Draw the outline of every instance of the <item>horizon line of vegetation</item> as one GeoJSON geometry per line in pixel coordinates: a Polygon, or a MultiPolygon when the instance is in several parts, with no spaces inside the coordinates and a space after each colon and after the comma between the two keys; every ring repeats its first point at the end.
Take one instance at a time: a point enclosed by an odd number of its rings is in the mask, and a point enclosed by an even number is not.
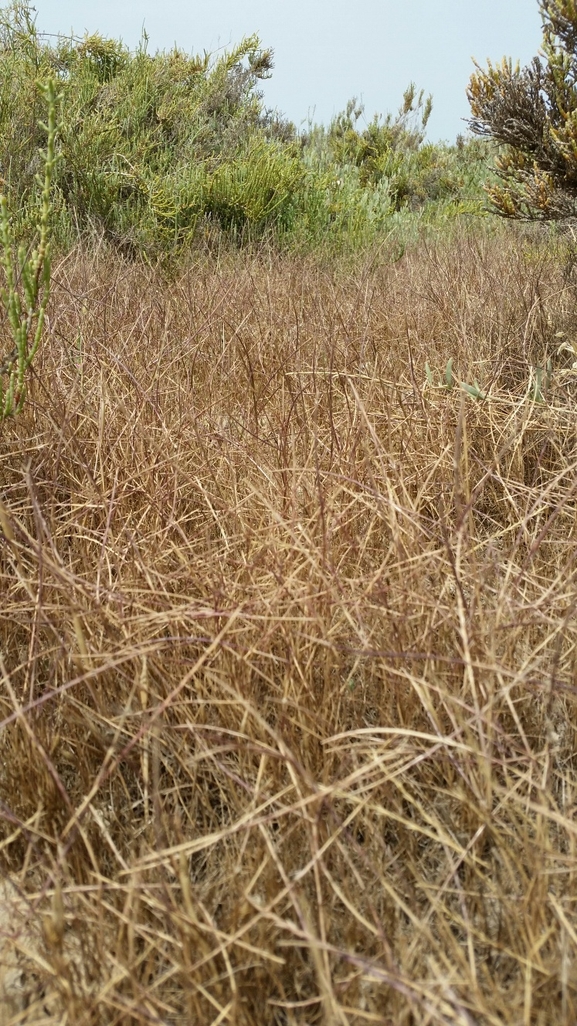
{"type": "Polygon", "coordinates": [[[178,49],[148,54],[146,34],[133,52],[121,42],[95,34],[79,38],[43,36],[36,28],[35,12],[28,0],[15,0],[0,11],[0,185],[7,198],[14,241],[28,240],[36,228],[42,203],[42,154],[47,144],[45,89],[51,80],[57,92],[55,155],[51,186],[52,204],[51,226],[54,245],[65,250],[85,233],[102,235],[124,254],[156,262],[177,256],[196,242],[226,238],[236,245],[270,238],[283,247],[304,250],[323,246],[332,252],[357,250],[400,224],[408,229],[418,219],[445,224],[461,214],[481,215],[486,205],[482,188],[491,147],[484,141],[459,137],[454,146],[424,141],[433,100],[412,84],[405,90],[398,114],[376,115],[368,122],[362,105],[353,98],[328,126],[310,124],[303,132],[276,111],[266,108],[260,85],[273,71],[273,53],[253,34],[226,53],[189,55],[178,49]]]}

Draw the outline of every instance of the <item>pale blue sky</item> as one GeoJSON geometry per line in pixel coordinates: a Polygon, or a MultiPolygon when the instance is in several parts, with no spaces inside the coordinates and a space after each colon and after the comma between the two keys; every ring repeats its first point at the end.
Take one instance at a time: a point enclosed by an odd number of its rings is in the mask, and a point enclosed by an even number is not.
{"type": "Polygon", "coordinates": [[[237,43],[245,35],[257,32],[265,46],[275,49],[275,67],[272,78],[265,86],[266,101],[300,125],[311,113],[316,121],[328,122],[353,95],[364,100],[368,117],[398,109],[404,89],[412,81],[434,95],[428,138],[453,140],[466,127],[461,120],[469,114],[465,90],[472,68],[472,56],[482,62],[507,55],[526,63],[538,52],[541,39],[538,0],[292,0],[35,0],[38,30],[83,35],[86,30],[121,39],[132,48],[138,44],[143,24],[150,38],[149,51],[171,48],[175,43],[186,52],[211,51],[237,43]]]}

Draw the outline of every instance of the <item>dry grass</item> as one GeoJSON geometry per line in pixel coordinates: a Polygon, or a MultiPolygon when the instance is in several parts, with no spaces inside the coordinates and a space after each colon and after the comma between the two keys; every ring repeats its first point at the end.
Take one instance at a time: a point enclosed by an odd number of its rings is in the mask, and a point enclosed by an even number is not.
{"type": "Polygon", "coordinates": [[[0,812],[5,893],[2,929],[7,978],[2,1021],[82,1024],[175,1023],[251,1026],[574,1024],[577,1019],[576,505],[577,501],[576,391],[556,370],[546,404],[527,399],[529,366],[555,351],[575,320],[576,292],[544,245],[505,235],[492,240],[460,239],[443,248],[421,247],[393,266],[361,264],[348,273],[286,258],[232,256],[191,266],[172,284],[105,251],[75,251],[55,268],[49,332],[24,414],[1,427],[0,812]],[[477,378],[490,391],[486,401],[424,387],[426,360],[441,372],[450,355],[462,379],[477,378]]]}

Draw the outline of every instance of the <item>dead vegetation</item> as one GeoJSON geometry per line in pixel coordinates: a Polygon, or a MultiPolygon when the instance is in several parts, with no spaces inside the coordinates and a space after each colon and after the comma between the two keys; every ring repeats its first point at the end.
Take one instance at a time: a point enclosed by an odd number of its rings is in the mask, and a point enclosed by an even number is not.
{"type": "Polygon", "coordinates": [[[575,390],[559,345],[575,324],[575,289],[548,242],[503,234],[421,246],[395,264],[365,261],[346,271],[264,254],[197,261],[172,283],[103,249],[75,251],[55,267],[49,326],[24,414],[2,426],[0,469],[2,537],[0,556],[0,813],[5,896],[1,926],[7,992],[0,1021],[83,1024],[176,1023],[251,1026],[573,1025],[577,1019],[576,628],[575,542],[577,471],[575,390]],[[426,385],[425,360],[440,378],[450,356],[459,379],[479,382],[487,398],[426,385]],[[530,399],[530,371],[552,357],[552,375],[544,403],[530,399]]]}

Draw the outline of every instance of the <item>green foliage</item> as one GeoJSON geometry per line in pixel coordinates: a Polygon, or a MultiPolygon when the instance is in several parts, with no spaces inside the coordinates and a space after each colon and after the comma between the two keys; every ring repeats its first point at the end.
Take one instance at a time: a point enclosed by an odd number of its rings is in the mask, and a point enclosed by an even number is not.
{"type": "MultiPolygon", "coordinates": [[[[263,111],[256,82],[267,75],[271,65],[271,53],[260,49],[257,37],[246,38],[236,49],[211,63],[209,57],[188,57],[178,50],[150,57],[143,46],[133,57],[93,37],[79,47],[68,44],[59,48],[60,60],[70,73],[66,86],[60,186],[65,203],[81,226],[96,226],[128,251],[144,249],[150,254],[189,240],[201,215],[219,213],[227,204],[219,204],[220,184],[228,178],[237,185],[247,161],[246,150],[249,143],[252,156],[258,145],[275,149],[281,125],[263,111]]],[[[230,205],[245,205],[249,221],[256,205],[237,188],[230,205]]],[[[263,222],[272,207],[269,196],[261,212],[263,222]]],[[[229,214],[226,210],[223,227],[228,227],[229,214]]]]}
{"type": "Polygon", "coordinates": [[[236,160],[221,164],[210,177],[206,207],[206,211],[217,219],[223,227],[241,230],[246,226],[258,230],[274,221],[278,227],[289,227],[293,213],[295,200],[304,181],[306,172],[297,150],[290,147],[264,141],[256,137],[236,160]]]}
{"type": "Polygon", "coordinates": [[[42,126],[47,136],[46,150],[41,155],[44,165],[44,176],[37,179],[42,191],[37,230],[37,244],[30,253],[22,244],[18,250],[17,263],[14,259],[14,241],[6,195],[0,195],[0,237],[2,252],[0,259],[5,273],[6,285],[1,294],[2,303],[6,311],[14,345],[0,367],[0,420],[21,410],[25,400],[25,377],[40,344],[50,289],[51,252],[50,247],[51,186],[55,166],[56,112],[57,95],[54,82],[51,78],[43,90],[48,108],[48,123],[42,126]],[[7,375],[8,383],[4,386],[3,375],[7,375]]]}
{"type": "Polygon", "coordinates": [[[45,116],[45,104],[41,85],[51,76],[51,64],[39,43],[29,5],[19,1],[0,11],[0,172],[5,192],[18,196],[19,206],[24,209],[28,196],[37,188],[36,175],[41,166],[38,157],[39,149],[46,144],[46,133],[40,123],[40,118],[45,116]]]}
{"type": "MultiPolygon", "coordinates": [[[[452,391],[457,383],[462,391],[473,399],[487,399],[487,394],[481,387],[475,378],[473,384],[462,381],[455,377],[452,357],[447,362],[443,379],[436,379],[435,375],[428,362],[425,363],[426,386],[436,390],[452,391]]],[[[545,402],[551,386],[553,377],[553,366],[551,358],[547,358],[544,365],[539,365],[531,367],[527,395],[531,402],[541,404],[545,402]]],[[[573,355],[577,355],[575,348],[570,344],[565,342],[559,348],[558,352],[567,351],[573,355]]],[[[574,375],[577,365],[575,363],[570,370],[561,371],[561,375],[574,375]]]]}
{"type": "Polygon", "coordinates": [[[424,136],[432,101],[412,85],[406,90],[399,113],[364,121],[363,108],[352,100],[328,128],[313,126],[300,137],[292,124],[264,106],[260,83],[272,73],[272,52],[262,47],[257,36],[246,37],[228,53],[188,55],[180,50],[148,54],[146,35],[134,53],[119,42],[96,34],[75,38],[46,39],[36,31],[32,6],[21,0],[0,11],[0,169],[11,210],[11,231],[16,241],[28,242],[36,229],[41,188],[36,177],[41,168],[39,150],[46,147],[46,130],[38,122],[43,103],[42,83],[53,77],[59,95],[57,155],[52,184],[52,226],[55,245],[66,248],[79,232],[103,234],[128,256],[144,255],[149,261],[169,260],[200,238],[227,238],[237,244],[268,237],[285,246],[355,249],[394,232],[409,233],[420,223],[443,225],[462,215],[481,211],[479,182],[485,172],[486,155],[467,141],[452,147],[425,143],[424,136]]]}
{"type": "Polygon", "coordinates": [[[473,399],[482,399],[486,398],[486,394],[481,388],[476,379],[473,385],[459,380],[455,378],[453,367],[453,358],[450,358],[447,362],[443,379],[436,383],[434,374],[428,362],[425,363],[425,370],[427,385],[432,388],[448,391],[452,391],[457,382],[462,390],[473,399]]]}
{"type": "MultiPolygon", "coordinates": [[[[344,163],[337,163],[332,129],[314,125],[303,138],[303,158],[311,173],[307,186],[305,209],[299,226],[316,245],[327,244],[333,249],[354,249],[370,244],[391,233],[406,243],[425,228],[447,231],[455,220],[463,216],[481,217],[485,214],[482,186],[487,177],[487,165],[491,152],[490,145],[481,140],[459,138],[455,145],[423,143],[411,136],[398,136],[396,146],[382,152],[380,173],[367,174],[367,162],[353,161],[351,152],[342,154],[344,163]]],[[[342,126],[347,111],[334,120],[342,126]]],[[[357,122],[361,115],[356,106],[357,122]]],[[[353,112],[352,102],[346,109],[353,112]]]]}
{"type": "Polygon", "coordinates": [[[425,101],[423,91],[417,94],[415,85],[411,84],[404,93],[402,105],[396,117],[375,115],[362,131],[356,127],[364,114],[364,106],[357,104],[356,99],[350,100],[344,111],[333,120],[327,134],[328,148],[333,162],[338,165],[353,164],[359,167],[361,184],[375,184],[385,177],[390,177],[393,166],[402,162],[402,155],[417,151],[423,141],[425,129],[432,110],[432,99],[430,95],[425,101]]]}
{"type": "Polygon", "coordinates": [[[544,366],[537,366],[532,369],[531,378],[529,389],[529,396],[531,400],[536,403],[541,403],[545,402],[548,392],[551,386],[553,369],[551,358],[548,358],[544,366]]]}
{"type": "Polygon", "coordinates": [[[486,398],[486,393],[485,393],[475,378],[473,385],[464,382],[460,382],[460,386],[463,391],[471,397],[475,399],[482,399],[486,398]]]}
{"type": "Polygon", "coordinates": [[[435,388],[439,388],[451,391],[455,383],[453,368],[453,358],[450,358],[447,363],[443,380],[438,384],[436,384],[433,372],[428,362],[425,363],[425,370],[428,386],[435,388]]]}
{"type": "Polygon", "coordinates": [[[472,115],[470,125],[473,132],[497,142],[502,148],[494,163],[499,182],[489,185],[487,191],[494,210],[506,218],[549,221],[573,219],[577,214],[577,7],[574,0],[538,0],[543,23],[543,39],[541,56],[535,58],[528,67],[522,68],[507,58],[496,64],[489,62],[485,70],[478,66],[469,83],[468,94],[472,115]]]}

